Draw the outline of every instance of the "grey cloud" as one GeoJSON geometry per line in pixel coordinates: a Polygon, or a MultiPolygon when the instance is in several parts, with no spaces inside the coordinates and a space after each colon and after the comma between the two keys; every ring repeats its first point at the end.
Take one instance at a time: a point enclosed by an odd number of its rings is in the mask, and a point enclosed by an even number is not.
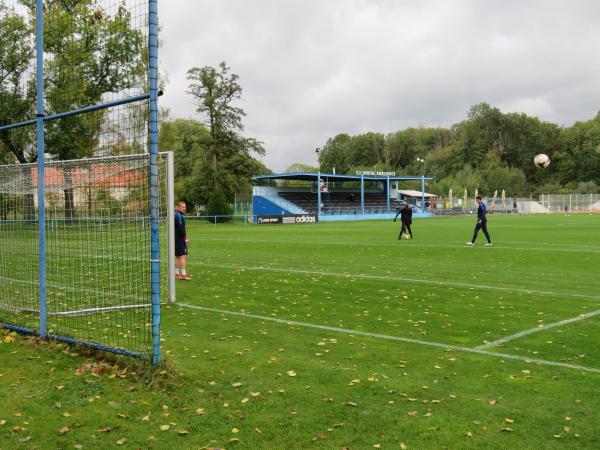
{"type": "Polygon", "coordinates": [[[185,92],[187,87],[186,72],[192,66],[215,65],[224,59],[239,76],[244,91],[241,105],[247,113],[245,134],[265,141],[267,152],[263,162],[273,170],[282,170],[294,162],[314,164],[314,148],[322,145],[326,139],[342,132],[353,134],[368,131],[390,132],[409,126],[447,126],[464,119],[470,105],[485,101],[506,111],[519,111],[565,125],[592,117],[600,108],[600,75],[594,56],[600,42],[600,29],[596,26],[600,13],[600,3],[591,0],[557,1],[521,1],[437,0],[415,1],[367,0],[262,0],[246,1],[170,0],[160,11],[162,49],[160,60],[171,81],[161,102],[177,117],[195,117],[193,101],[185,92]]]}

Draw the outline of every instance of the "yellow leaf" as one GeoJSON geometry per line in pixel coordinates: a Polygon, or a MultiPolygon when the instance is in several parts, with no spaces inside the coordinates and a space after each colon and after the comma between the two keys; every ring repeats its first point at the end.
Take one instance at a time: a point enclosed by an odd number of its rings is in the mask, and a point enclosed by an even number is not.
{"type": "Polygon", "coordinates": [[[241,401],[242,404],[244,404],[248,402],[249,400],[249,398],[243,398],[241,401]]]}
{"type": "Polygon", "coordinates": [[[233,383],[232,386],[234,387],[238,387],[242,386],[242,383],[240,382],[235,382],[237,383],[233,383]]]}
{"type": "Polygon", "coordinates": [[[62,413],[62,416],[65,417],[70,417],[71,415],[70,413],[66,412],[62,413]]]}
{"type": "Polygon", "coordinates": [[[240,430],[239,429],[234,427],[231,431],[233,433],[239,433],[240,430]]]}
{"type": "Polygon", "coordinates": [[[406,450],[409,448],[405,445],[407,444],[401,443],[400,442],[400,446],[401,450],[406,450]]]}
{"type": "Polygon", "coordinates": [[[514,420],[513,419],[505,418],[505,422],[509,424],[515,423],[514,422],[514,420]]]}
{"type": "Polygon", "coordinates": [[[497,400],[490,400],[487,402],[491,405],[495,405],[497,402],[497,400]]]}
{"type": "Polygon", "coordinates": [[[296,376],[296,372],[295,372],[292,370],[288,371],[287,370],[287,375],[291,377],[295,377],[296,376]]]}
{"type": "Polygon", "coordinates": [[[170,425],[166,424],[165,425],[161,425],[160,428],[161,431],[166,431],[170,429],[170,425]]]}
{"type": "Polygon", "coordinates": [[[255,398],[260,396],[261,393],[259,392],[250,392],[250,395],[255,398]]]}
{"type": "Polygon", "coordinates": [[[571,427],[566,426],[562,429],[567,433],[571,432],[571,427]]]}
{"type": "Polygon", "coordinates": [[[71,430],[66,426],[58,430],[58,433],[61,435],[63,435],[69,432],[71,430]]]}
{"type": "Polygon", "coordinates": [[[121,439],[117,441],[116,440],[117,445],[122,445],[127,442],[127,439],[125,438],[123,438],[121,439]]]}
{"type": "Polygon", "coordinates": [[[258,428],[255,428],[255,431],[260,434],[261,433],[263,432],[258,428]]]}
{"type": "Polygon", "coordinates": [[[150,420],[150,416],[148,415],[144,416],[140,419],[143,421],[148,421],[150,420]]]}
{"type": "Polygon", "coordinates": [[[413,417],[417,415],[419,413],[416,411],[411,411],[407,413],[407,415],[413,417]]]}
{"type": "Polygon", "coordinates": [[[204,415],[206,413],[205,409],[200,407],[195,410],[196,415],[204,415]]]}
{"type": "Polygon", "coordinates": [[[178,429],[178,434],[181,435],[186,435],[190,433],[187,430],[183,429],[179,430],[178,429]]]}
{"type": "Polygon", "coordinates": [[[470,432],[466,432],[465,435],[467,437],[472,437],[472,432],[468,431],[470,432]]]}
{"type": "Polygon", "coordinates": [[[374,443],[373,448],[381,448],[381,446],[378,442],[377,444],[375,444],[374,443]]]}

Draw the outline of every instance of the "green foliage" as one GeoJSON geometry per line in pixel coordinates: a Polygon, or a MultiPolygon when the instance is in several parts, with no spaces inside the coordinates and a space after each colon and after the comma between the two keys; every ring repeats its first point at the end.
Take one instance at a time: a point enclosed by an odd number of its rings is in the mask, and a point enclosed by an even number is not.
{"type": "Polygon", "coordinates": [[[371,132],[354,136],[343,133],[327,140],[321,153],[321,164],[323,171],[330,171],[334,166],[340,174],[362,169],[373,170],[384,167],[399,174],[415,175],[420,173],[420,165],[416,160],[417,156],[425,158],[426,175],[434,175],[437,180],[426,189],[445,196],[451,187],[456,193],[467,188],[471,193],[476,189],[488,196],[495,190],[504,190],[511,195],[525,195],[551,188],[556,192],[577,188],[577,183],[588,182],[600,183],[600,113],[591,121],[579,122],[568,128],[563,128],[520,113],[504,113],[484,102],[471,107],[465,120],[448,128],[411,128],[384,135],[371,132]],[[548,169],[538,169],[532,163],[533,158],[538,152],[550,155],[552,162],[548,169]]]}
{"type": "Polygon", "coordinates": [[[159,136],[159,147],[161,151],[173,151],[175,159],[175,190],[176,198],[185,201],[191,209],[197,209],[207,204],[214,188],[214,179],[218,180],[219,187],[228,202],[233,202],[235,194],[249,194],[252,189],[252,176],[271,172],[264,165],[243,151],[223,152],[219,163],[215,169],[212,163],[212,145],[213,141],[208,128],[199,121],[191,119],[177,119],[171,120],[167,117],[161,122],[161,132],[159,136]]]}
{"type": "Polygon", "coordinates": [[[188,72],[188,79],[192,82],[189,87],[188,93],[194,97],[197,105],[197,111],[203,116],[211,138],[207,145],[209,161],[203,161],[200,166],[195,167],[198,176],[211,180],[211,189],[215,189],[223,182],[223,177],[229,177],[229,182],[225,181],[225,188],[226,194],[232,195],[231,190],[240,187],[234,187],[240,179],[239,175],[244,175],[258,167],[252,161],[251,154],[264,155],[264,149],[262,143],[252,138],[244,138],[239,132],[243,131],[242,118],[246,115],[243,109],[233,105],[234,101],[241,99],[242,88],[238,82],[238,75],[229,73],[230,69],[225,62],[221,62],[218,69],[208,66],[191,68],[188,72]]]}
{"type": "Polygon", "coordinates": [[[231,216],[233,212],[225,197],[225,195],[221,189],[216,189],[210,193],[210,195],[205,216],[210,216],[206,219],[211,222],[222,223],[231,221],[231,216]]]}
{"type": "MultiPolygon", "coordinates": [[[[18,122],[32,118],[34,114],[35,89],[30,82],[28,70],[34,53],[34,37],[32,29],[25,18],[3,4],[0,4],[0,125],[18,122]]],[[[36,154],[32,147],[34,140],[34,127],[24,127],[15,130],[0,132],[0,163],[11,163],[16,160],[21,163],[35,161],[36,154]]]]}

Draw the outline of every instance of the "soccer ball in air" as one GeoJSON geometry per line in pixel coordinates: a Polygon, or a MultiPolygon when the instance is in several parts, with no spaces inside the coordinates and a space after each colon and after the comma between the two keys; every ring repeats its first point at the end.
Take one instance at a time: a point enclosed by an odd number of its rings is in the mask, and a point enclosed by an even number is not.
{"type": "Polygon", "coordinates": [[[547,168],[550,164],[550,158],[545,154],[539,154],[535,156],[533,161],[535,166],[541,168],[547,168]]]}

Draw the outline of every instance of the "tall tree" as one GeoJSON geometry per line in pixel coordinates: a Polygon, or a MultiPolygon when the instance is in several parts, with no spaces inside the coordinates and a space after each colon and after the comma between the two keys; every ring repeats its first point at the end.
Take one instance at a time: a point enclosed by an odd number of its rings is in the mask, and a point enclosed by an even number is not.
{"type": "MultiPolygon", "coordinates": [[[[3,4],[0,4],[0,124],[5,125],[31,119],[34,115],[35,88],[30,81],[30,71],[32,60],[34,56],[34,39],[32,30],[26,18],[3,4]]],[[[0,132],[0,160],[7,162],[16,160],[21,163],[35,161],[36,153],[33,146],[34,136],[32,127],[24,127],[10,131],[0,132]]]]}
{"type": "Polygon", "coordinates": [[[210,133],[211,139],[209,147],[211,166],[212,185],[214,190],[219,189],[220,180],[224,178],[233,167],[229,166],[226,171],[219,170],[222,161],[250,158],[252,153],[263,155],[264,151],[262,143],[252,138],[245,138],[239,133],[243,131],[242,118],[246,115],[243,109],[234,105],[235,101],[241,99],[242,89],[238,82],[239,76],[230,72],[230,68],[222,61],[217,68],[208,66],[190,68],[187,79],[191,81],[188,92],[195,98],[197,110],[204,118],[210,133]]]}

